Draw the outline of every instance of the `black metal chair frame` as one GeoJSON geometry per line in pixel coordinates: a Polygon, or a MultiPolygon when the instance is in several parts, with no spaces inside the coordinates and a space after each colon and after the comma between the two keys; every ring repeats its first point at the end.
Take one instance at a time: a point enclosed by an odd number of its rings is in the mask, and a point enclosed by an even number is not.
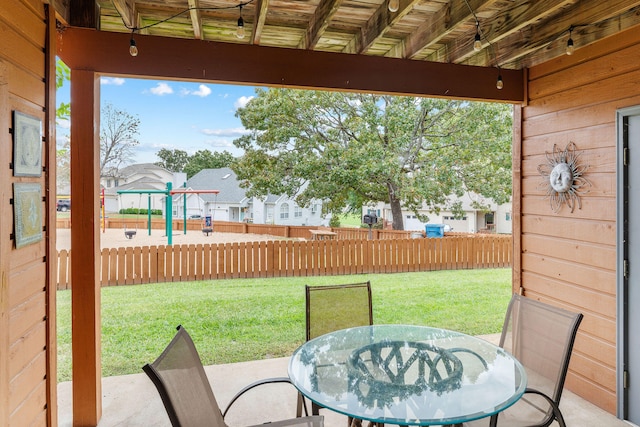
{"type": "MultiPolygon", "coordinates": [[[[216,401],[201,363],[199,363],[200,359],[192,339],[186,330],[180,324],[177,328],[177,332],[171,342],[159,357],[152,363],[145,364],[142,369],[146,373],[157,388],[173,427],[180,427],[182,425],[167,387],[161,373],[156,368],[157,364],[161,362],[172,346],[177,340],[184,339],[192,353],[191,356],[198,359],[198,373],[203,382],[203,386],[206,391],[207,397],[211,402],[213,408],[219,411],[216,401]]],[[[241,389],[230,401],[227,405],[224,411],[221,411],[221,418],[224,418],[234,403],[243,395],[247,392],[261,385],[279,383],[287,383],[293,385],[288,377],[276,377],[257,381],[241,389]]],[[[302,422],[307,421],[311,423],[315,421],[317,426],[322,426],[322,416],[310,417],[308,415],[306,405],[304,405],[305,418],[300,418],[300,414],[296,419],[273,423],[272,425],[289,425],[287,421],[295,422],[294,420],[302,422]]]]}

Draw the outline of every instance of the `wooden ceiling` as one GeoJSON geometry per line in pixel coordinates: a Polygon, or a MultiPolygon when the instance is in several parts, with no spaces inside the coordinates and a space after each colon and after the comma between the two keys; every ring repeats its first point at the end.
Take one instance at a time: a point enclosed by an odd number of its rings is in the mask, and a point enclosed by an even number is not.
{"type": "MultiPolygon", "coordinates": [[[[399,0],[398,11],[390,12],[387,0],[248,0],[241,2],[234,0],[97,0],[100,30],[224,42],[283,48],[366,55],[510,69],[523,69],[565,54],[570,28],[576,49],[636,25],[640,24],[640,0],[399,0]],[[237,25],[241,10],[244,23],[245,38],[237,38],[237,25]],[[473,50],[477,21],[483,49],[473,50]]],[[[56,0],[64,3],[62,16],[73,21],[73,9],[89,10],[95,0],[56,0]]]]}

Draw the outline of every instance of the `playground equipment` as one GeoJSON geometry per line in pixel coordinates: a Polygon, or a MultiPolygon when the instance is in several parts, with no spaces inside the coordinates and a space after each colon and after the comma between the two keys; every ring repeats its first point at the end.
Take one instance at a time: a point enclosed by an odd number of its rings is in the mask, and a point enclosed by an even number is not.
{"type": "MultiPolygon", "coordinates": [[[[142,195],[143,194],[139,194],[139,201],[138,206],[136,212],[136,220],[134,224],[135,229],[133,230],[129,230],[126,228],[126,224],[125,222],[124,229],[124,233],[126,238],[128,239],[132,239],[136,236],[137,232],[138,220],[140,212],[141,199],[142,195]]],[[[150,213],[150,208],[148,210],[150,213]]],[[[150,194],[149,197],[150,199],[150,194]]]]}
{"type": "Polygon", "coordinates": [[[173,202],[173,195],[177,194],[181,194],[185,195],[185,201],[183,209],[183,220],[184,224],[183,226],[184,234],[186,234],[187,225],[186,208],[186,194],[218,194],[220,190],[188,190],[185,183],[183,188],[172,189],[172,182],[167,182],[165,190],[121,190],[117,191],[117,194],[139,194],[141,198],[141,194],[147,194],[148,198],[148,234],[151,235],[151,194],[159,194],[165,196],[165,230],[167,238],[167,244],[172,246],[172,239],[173,231],[172,227],[173,217],[172,219],[173,212],[172,208],[173,202]]]}

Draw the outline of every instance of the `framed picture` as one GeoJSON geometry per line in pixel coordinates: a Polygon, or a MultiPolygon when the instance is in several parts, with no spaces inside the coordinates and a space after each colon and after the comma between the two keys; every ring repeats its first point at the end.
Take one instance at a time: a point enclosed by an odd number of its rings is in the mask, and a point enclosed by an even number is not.
{"type": "Polygon", "coordinates": [[[43,218],[42,211],[42,192],[40,183],[13,183],[14,197],[13,196],[14,213],[14,218],[15,238],[16,248],[20,248],[27,245],[38,242],[42,239],[43,218]]]}
{"type": "Polygon", "coordinates": [[[41,176],[42,170],[42,124],[40,119],[14,110],[13,115],[13,127],[14,149],[13,170],[14,176],[41,176]]]}

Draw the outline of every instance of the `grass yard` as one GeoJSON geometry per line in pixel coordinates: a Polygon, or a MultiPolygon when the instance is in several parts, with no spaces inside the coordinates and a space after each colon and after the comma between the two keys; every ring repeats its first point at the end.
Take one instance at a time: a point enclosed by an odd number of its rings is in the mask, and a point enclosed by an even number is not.
{"type": "MultiPolygon", "coordinates": [[[[121,375],[140,372],[144,363],[153,361],[173,336],[178,323],[184,325],[192,336],[205,365],[288,356],[304,341],[305,331],[304,286],[371,281],[375,324],[400,323],[435,326],[458,330],[472,335],[496,333],[501,330],[504,313],[511,296],[511,269],[487,269],[370,275],[257,279],[242,279],[110,287],[102,288],[102,376],[121,375]]],[[[71,334],[70,291],[58,291],[58,359],[59,381],[71,380],[71,334]]]]}
{"type": "Polygon", "coordinates": [[[348,214],[344,215],[340,215],[340,226],[343,227],[351,227],[360,228],[362,225],[362,218],[360,215],[352,214],[348,214]]]}

